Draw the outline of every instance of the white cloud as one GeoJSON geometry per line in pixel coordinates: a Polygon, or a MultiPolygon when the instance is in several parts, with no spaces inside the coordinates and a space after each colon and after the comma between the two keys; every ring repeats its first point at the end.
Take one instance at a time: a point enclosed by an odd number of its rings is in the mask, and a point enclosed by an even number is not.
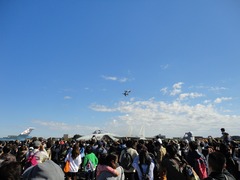
{"type": "Polygon", "coordinates": [[[116,109],[110,108],[105,107],[107,106],[101,105],[92,104],[90,107],[92,110],[102,112],[112,112],[116,111],[116,109]]]}
{"type": "Polygon", "coordinates": [[[165,87],[160,90],[164,95],[167,94],[168,90],[168,89],[169,88],[165,87]]]}
{"type": "Polygon", "coordinates": [[[167,64],[163,65],[161,65],[161,69],[165,70],[170,66],[167,64]]]}
{"type": "Polygon", "coordinates": [[[181,89],[181,88],[183,84],[183,82],[179,82],[173,85],[173,89],[181,89]]]}
{"type": "Polygon", "coordinates": [[[124,82],[128,81],[128,78],[119,78],[119,82],[124,82]]]}
{"type": "Polygon", "coordinates": [[[225,90],[229,89],[225,87],[213,86],[209,87],[209,86],[200,85],[198,86],[193,86],[190,88],[196,87],[194,88],[201,89],[207,89],[211,91],[218,91],[225,90]]]}
{"type": "Polygon", "coordinates": [[[195,93],[197,92],[193,93],[183,93],[179,95],[179,99],[182,100],[190,98],[193,99],[195,98],[205,96],[203,94],[199,93],[195,93]]]}
{"type": "Polygon", "coordinates": [[[226,90],[228,88],[222,87],[210,87],[209,90],[213,91],[217,91],[226,90]]]}
{"type": "Polygon", "coordinates": [[[204,104],[208,104],[212,101],[210,100],[204,100],[203,104],[204,102],[204,104]]]}
{"type": "Polygon", "coordinates": [[[116,81],[118,80],[118,78],[113,76],[102,76],[105,80],[109,80],[116,81]]]}
{"type": "Polygon", "coordinates": [[[70,127],[70,126],[65,123],[61,122],[48,121],[34,120],[33,122],[42,126],[46,126],[50,128],[51,129],[66,130],[72,129],[70,127]]]}
{"type": "Polygon", "coordinates": [[[53,137],[54,135],[60,137],[62,137],[63,134],[68,134],[73,135],[78,134],[83,135],[88,134],[96,130],[97,129],[99,129],[99,127],[93,126],[88,126],[75,124],[71,124],[70,122],[67,123],[54,121],[40,120],[33,120],[33,123],[37,125],[36,129],[40,135],[41,134],[45,136],[43,137],[53,137]],[[50,131],[46,131],[47,128],[50,131]],[[41,133],[42,130],[45,133],[41,133]],[[47,132],[49,133],[46,133],[47,132]],[[56,134],[58,135],[55,135],[56,134]]]}
{"type": "MultiPolygon", "coordinates": [[[[222,127],[227,127],[231,124],[235,124],[238,128],[240,124],[240,116],[221,115],[211,104],[201,104],[189,105],[181,103],[176,101],[168,103],[161,101],[146,100],[146,101],[125,102],[121,102],[114,108],[108,112],[117,111],[122,114],[118,116],[113,118],[112,122],[111,124],[104,126],[109,129],[112,133],[113,130],[118,134],[128,133],[129,129],[132,129],[132,134],[138,134],[143,125],[145,129],[146,136],[152,136],[160,133],[169,136],[174,136],[181,137],[185,132],[192,131],[196,135],[202,135],[206,137],[209,135],[216,136],[220,135],[219,129],[222,127]],[[112,127],[116,127],[118,129],[113,129],[112,127]],[[214,131],[211,129],[215,129],[214,131]]],[[[238,129],[231,128],[232,132],[233,131],[238,129]]]]}
{"type": "Polygon", "coordinates": [[[182,89],[183,82],[179,82],[173,85],[173,89],[170,93],[171,96],[174,96],[182,92],[181,87],[182,89]]]}
{"type": "Polygon", "coordinates": [[[106,80],[117,81],[123,83],[129,81],[129,79],[125,77],[119,78],[120,77],[110,76],[104,76],[103,74],[102,78],[106,80]]]}
{"type": "Polygon", "coordinates": [[[67,100],[72,99],[72,97],[70,96],[64,96],[64,99],[67,100]]]}
{"type": "Polygon", "coordinates": [[[233,99],[230,97],[223,97],[219,98],[216,98],[214,102],[214,103],[218,104],[222,102],[223,101],[227,101],[233,99]]]}

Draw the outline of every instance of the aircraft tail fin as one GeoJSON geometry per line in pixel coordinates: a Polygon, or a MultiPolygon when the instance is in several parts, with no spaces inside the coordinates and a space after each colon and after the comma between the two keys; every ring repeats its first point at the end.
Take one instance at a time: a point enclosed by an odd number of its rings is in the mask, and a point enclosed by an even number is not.
{"type": "Polygon", "coordinates": [[[32,131],[33,130],[35,129],[31,127],[27,129],[21,133],[19,134],[22,135],[29,135],[32,131]]]}

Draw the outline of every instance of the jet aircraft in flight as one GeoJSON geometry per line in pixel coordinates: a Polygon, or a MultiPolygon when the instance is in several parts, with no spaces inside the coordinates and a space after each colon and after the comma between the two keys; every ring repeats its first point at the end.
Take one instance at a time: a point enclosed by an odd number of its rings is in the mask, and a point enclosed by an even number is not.
{"type": "Polygon", "coordinates": [[[128,96],[131,91],[132,90],[125,90],[123,93],[124,96],[128,96]]]}

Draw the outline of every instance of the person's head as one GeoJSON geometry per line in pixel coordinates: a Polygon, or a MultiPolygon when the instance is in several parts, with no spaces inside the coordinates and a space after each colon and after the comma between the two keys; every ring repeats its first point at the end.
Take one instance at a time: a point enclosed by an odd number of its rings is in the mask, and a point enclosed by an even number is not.
{"type": "Polygon", "coordinates": [[[222,128],[220,129],[223,134],[225,132],[225,128],[222,128]]]}
{"type": "Polygon", "coordinates": [[[44,146],[42,145],[40,145],[39,149],[40,151],[44,151],[44,146]]]}
{"type": "Polygon", "coordinates": [[[5,153],[6,154],[11,152],[11,147],[8,145],[7,145],[3,147],[3,153],[5,153]]]}
{"type": "Polygon", "coordinates": [[[53,142],[52,139],[48,139],[46,145],[47,150],[48,149],[52,147],[53,146],[53,142]]]}
{"type": "Polygon", "coordinates": [[[3,180],[20,180],[21,174],[21,164],[18,162],[10,162],[5,164],[0,167],[0,179],[3,180]]]}
{"type": "Polygon", "coordinates": [[[87,147],[86,145],[85,153],[88,154],[92,153],[92,148],[89,144],[87,147]]]}
{"type": "Polygon", "coordinates": [[[113,168],[114,169],[118,168],[117,167],[118,157],[116,154],[112,153],[111,153],[107,155],[105,159],[105,161],[106,165],[107,165],[113,168]]]}
{"type": "Polygon", "coordinates": [[[4,166],[2,165],[7,164],[11,162],[16,162],[16,156],[11,154],[11,147],[7,145],[3,147],[3,150],[4,156],[1,157],[1,158],[0,166],[4,166]]]}
{"type": "Polygon", "coordinates": [[[230,147],[227,145],[223,143],[221,143],[219,147],[220,152],[225,155],[231,154],[230,153],[230,147]]]}
{"type": "Polygon", "coordinates": [[[37,140],[33,142],[33,145],[34,149],[37,149],[42,145],[40,141],[37,140]]]}
{"type": "Polygon", "coordinates": [[[98,159],[98,163],[102,165],[106,165],[106,158],[108,154],[104,153],[103,153],[99,155],[98,159]]]}
{"type": "Polygon", "coordinates": [[[80,149],[78,144],[76,144],[73,146],[72,153],[72,158],[75,159],[80,155],[80,149]]]}
{"type": "Polygon", "coordinates": [[[190,149],[193,151],[198,149],[199,145],[197,141],[190,141],[189,144],[190,149]]]}
{"type": "Polygon", "coordinates": [[[131,148],[133,145],[133,141],[131,140],[127,140],[126,143],[127,148],[131,148]]]}
{"type": "Polygon", "coordinates": [[[178,148],[176,144],[170,144],[166,146],[166,150],[169,156],[172,157],[176,156],[178,152],[178,148]]]}
{"type": "Polygon", "coordinates": [[[64,180],[64,174],[60,166],[55,163],[51,160],[48,160],[43,163],[40,163],[34,166],[27,169],[23,174],[23,180],[34,179],[41,179],[56,180],[56,179],[60,180],[64,180]]]}
{"type": "Polygon", "coordinates": [[[101,148],[105,148],[105,142],[103,141],[98,141],[98,147],[101,148]]]}
{"type": "Polygon", "coordinates": [[[139,152],[142,150],[148,150],[147,146],[144,144],[138,144],[137,149],[138,153],[139,152]]]}
{"type": "Polygon", "coordinates": [[[186,139],[180,142],[180,148],[183,149],[188,147],[188,141],[186,139]]]}
{"type": "Polygon", "coordinates": [[[218,152],[213,152],[209,154],[208,161],[209,173],[214,172],[219,172],[221,173],[225,167],[226,165],[226,159],[224,155],[222,153],[218,152]]]}
{"type": "Polygon", "coordinates": [[[161,147],[162,143],[161,145],[160,141],[155,141],[154,144],[155,147],[161,147]]]}
{"type": "Polygon", "coordinates": [[[143,139],[139,139],[138,142],[140,144],[145,144],[145,143],[143,139]]]}
{"type": "Polygon", "coordinates": [[[24,145],[20,147],[20,151],[27,151],[28,149],[26,145],[24,145]]]}
{"type": "Polygon", "coordinates": [[[146,164],[150,165],[151,161],[151,159],[148,153],[147,149],[144,148],[143,150],[142,148],[139,154],[139,160],[140,164],[146,164]]]}

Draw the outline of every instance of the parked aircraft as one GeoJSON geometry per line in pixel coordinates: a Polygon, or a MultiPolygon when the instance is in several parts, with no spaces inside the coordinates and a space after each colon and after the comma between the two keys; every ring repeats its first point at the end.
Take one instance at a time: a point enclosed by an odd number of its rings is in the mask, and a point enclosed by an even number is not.
{"type": "Polygon", "coordinates": [[[10,135],[6,137],[0,138],[0,141],[14,141],[18,140],[21,141],[25,141],[27,139],[32,138],[29,136],[30,134],[34,129],[35,128],[30,127],[29,128],[25,130],[21,133],[18,135],[10,135]]]}
{"type": "Polygon", "coordinates": [[[77,139],[78,141],[81,140],[85,140],[85,141],[93,139],[100,140],[105,139],[109,139],[115,141],[119,140],[118,139],[116,136],[116,135],[106,132],[105,132],[102,130],[97,130],[92,133],[93,134],[83,136],[77,139]]]}

